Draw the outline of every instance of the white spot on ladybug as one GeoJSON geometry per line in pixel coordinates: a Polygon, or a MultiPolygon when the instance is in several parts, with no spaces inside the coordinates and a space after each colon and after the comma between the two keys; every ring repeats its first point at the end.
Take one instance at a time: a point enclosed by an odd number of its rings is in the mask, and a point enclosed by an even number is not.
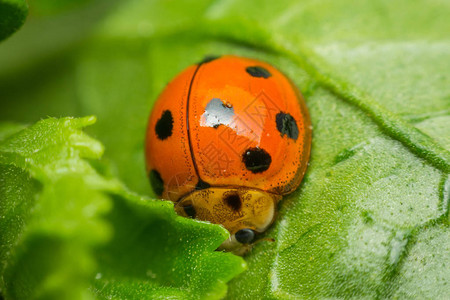
{"type": "Polygon", "coordinates": [[[207,105],[203,114],[201,122],[201,126],[208,127],[218,128],[219,125],[230,125],[233,120],[235,114],[234,109],[230,103],[223,103],[221,99],[213,98],[207,105]]]}

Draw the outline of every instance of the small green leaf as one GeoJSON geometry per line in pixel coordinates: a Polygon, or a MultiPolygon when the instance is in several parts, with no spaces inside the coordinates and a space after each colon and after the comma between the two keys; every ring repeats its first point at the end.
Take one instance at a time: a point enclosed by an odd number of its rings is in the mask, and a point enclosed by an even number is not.
{"type": "Polygon", "coordinates": [[[229,236],[225,229],[214,225],[194,221],[176,216],[172,203],[143,198],[128,192],[117,180],[100,175],[86,159],[99,159],[103,151],[102,145],[82,132],[81,128],[96,122],[94,117],[77,119],[68,118],[43,120],[30,127],[11,134],[11,126],[2,126],[8,132],[7,136],[0,144],[0,198],[0,229],[0,289],[5,297],[13,299],[36,298],[72,299],[89,298],[96,296],[122,298],[136,297],[139,290],[139,297],[150,298],[166,297],[219,298],[226,294],[225,283],[246,267],[242,259],[229,254],[213,251],[229,236]]]}
{"type": "Polygon", "coordinates": [[[23,24],[27,15],[28,11],[28,6],[25,0],[0,0],[0,41],[6,38],[19,29],[23,24]]]}

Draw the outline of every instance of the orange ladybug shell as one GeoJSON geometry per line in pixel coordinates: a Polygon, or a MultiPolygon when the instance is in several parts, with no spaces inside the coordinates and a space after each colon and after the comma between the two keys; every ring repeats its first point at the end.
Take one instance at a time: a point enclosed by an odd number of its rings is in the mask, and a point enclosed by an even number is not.
{"type": "Polygon", "coordinates": [[[213,186],[253,188],[280,195],[288,194],[297,188],[303,178],[309,158],[311,139],[311,133],[309,116],[302,96],[288,78],[269,64],[256,60],[233,56],[223,56],[215,59],[208,59],[199,64],[187,68],[172,81],[161,94],[152,111],[147,129],[146,144],[147,169],[154,191],[165,199],[176,201],[193,190],[213,186]]]}

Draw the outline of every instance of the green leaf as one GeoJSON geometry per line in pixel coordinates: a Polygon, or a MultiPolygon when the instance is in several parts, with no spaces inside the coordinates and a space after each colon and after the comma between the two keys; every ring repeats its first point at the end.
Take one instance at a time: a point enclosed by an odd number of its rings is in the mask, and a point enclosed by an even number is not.
{"type": "Polygon", "coordinates": [[[418,233],[408,252],[408,256],[404,260],[402,268],[402,276],[398,276],[397,281],[394,286],[393,297],[400,299],[411,298],[439,298],[443,295],[448,294],[448,263],[450,260],[450,255],[449,234],[448,225],[439,225],[435,226],[427,227],[422,228],[420,233],[418,233]]]}
{"type": "MultiPolygon", "coordinates": [[[[30,58],[43,59],[47,70],[5,58],[9,70],[0,71],[0,86],[5,92],[0,117],[14,121],[33,121],[45,115],[98,115],[99,123],[89,131],[105,145],[105,171],[120,179],[133,191],[152,196],[144,170],[143,141],[148,114],[159,93],[171,78],[184,68],[209,54],[236,54],[265,60],[282,70],[295,82],[305,96],[313,124],[313,147],[310,165],[301,188],[282,202],[278,219],[267,235],[276,241],[258,243],[246,258],[249,269],[230,283],[228,297],[232,299],[247,298],[441,298],[448,293],[449,262],[448,219],[450,155],[450,81],[449,4],[441,1],[291,1],[180,1],[175,5],[166,1],[136,1],[125,2],[108,14],[85,44],[61,56],[30,54],[30,58]],[[10,79],[7,74],[14,71],[18,75],[10,79]],[[39,74],[30,80],[28,74],[39,74]],[[23,84],[34,84],[25,90],[23,84]]],[[[103,296],[132,297],[141,298],[158,288],[159,296],[182,295],[189,289],[162,289],[157,275],[152,284],[143,284],[144,268],[135,264],[139,276],[124,275],[119,263],[115,269],[103,268],[92,290],[103,296]]],[[[139,218],[132,211],[142,212],[140,206],[128,206],[132,197],[119,194],[111,198],[113,208],[108,215],[110,226],[121,229],[124,225],[113,218],[119,213],[133,229],[147,219],[145,212],[139,218]]],[[[135,257],[143,253],[144,243],[129,247],[112,241],[103,244],[94,260],[101,266],[112,265],[114,253],[131,251],[135,257]]],[[[156,223],[146,223],[136,236],[146,236],[148,228],[160,228],[166,222],[155,217],[156,223]]],[[[196,280],[208,282],[209,276],[198,273],[196,280]]],[[[17,49],[28,48],[25,37],[17,49]]],[[[151,268],[148,277],[156,275],[151,268]]]]}
{"type": "Polygon", "coordinates": [[[0,41],[6,38],[19,29],[23,24],[27,15],[28,11],[28,6],[25,0],[0,0],[0,41]]]}
{"type": "Polygon", "coordinates": [[[88,117],[80,119],[46,119],[30,127],[11,134],[11,126],[3,126],[10,134],[0,143],[1,195],[0,218],[0,289],[5,297],[13,299],[34,298],[90,298],[94,296],[128,298],[132,297],[161,298],[168,297],[217,298],[225,296],[227,281],[243,270],[245,266],[240,258],[231,255],[214,251],[229,234],[223,228],[175,216],[172,203],[140,197],[129,192],[116,180],[100,175],[87,159],[98,159],[103,151],[102,145],[82,132],[80,128],[93,123],[96,118],[88,117]]]}

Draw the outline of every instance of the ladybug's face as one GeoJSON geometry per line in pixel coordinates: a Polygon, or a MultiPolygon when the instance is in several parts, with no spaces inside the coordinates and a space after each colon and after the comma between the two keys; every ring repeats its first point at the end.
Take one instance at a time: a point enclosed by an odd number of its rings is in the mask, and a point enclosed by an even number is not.
{"type": "Polygon", "coordinates": [[[276,195],[254,189],[242,188],[230,188],[212,187],[205,189],[195,191],[183,198],[175,205],[175,209],[180,215],[214,223],[223,225],[230,233],[230,238],[223,243],[221,248],[230,251],[236,251],[254,242],[258,234],[264,232],[274,220],[275,214],[275,206],[281,196],[276,195]]]}

